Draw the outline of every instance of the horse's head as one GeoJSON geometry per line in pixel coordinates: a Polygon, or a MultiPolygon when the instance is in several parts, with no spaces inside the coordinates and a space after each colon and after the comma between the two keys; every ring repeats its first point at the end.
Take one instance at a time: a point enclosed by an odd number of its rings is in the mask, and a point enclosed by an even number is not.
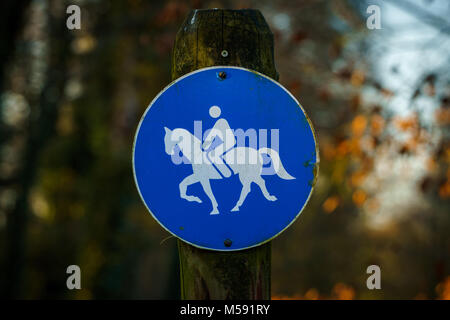
{"type": "Polygon", "coordinates": [[[169,155],[174,155],[175,152],[180,152],[189,160],[192,160],[192,154],[202,154],[200,143],[200,140],[195,137],[186,129],[178,128],[171,130],[164,126],[165,134],[164,140],[165,146],[165,152],[169,155]],[[178,151],[175,147],[178,146],[178,151]]]}
{"type": "Polygon", "coordinates": [[[173,155],[174,153],[174,148],[178,141],[176,141],[172,140],[172,132],[174,132],[166,127],[164,127],[165,133],[164,140],[165,148],[165,152],[169,155],[173,155]]]}

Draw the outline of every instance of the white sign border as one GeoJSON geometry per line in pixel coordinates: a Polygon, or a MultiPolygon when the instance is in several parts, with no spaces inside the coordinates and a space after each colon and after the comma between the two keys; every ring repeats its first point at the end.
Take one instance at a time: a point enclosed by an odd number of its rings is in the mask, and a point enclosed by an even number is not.
{"type": "Polygon", "coordinates": [[[278,236],[293,224],[297,220],[309,201],[312,194],[319,175],[319,166],[320,162],[318,145],[315,131],[311,121],[303,107],[295,97],[281,84],[275,80],[257,71],[246,68],[234,66],[213,66],[211,67],[207,67],[195,70],[176,79],[170,83],[160,92],[157,95],[151,102],[142,116],[137,127],[134,139],[132,151],[132,167],[135,184],[140,197],[146,208],[152,216],[165,230],[178,239],[195,247],[206,250],[226,252],[246,250],[252,248],[262,245],[272,240],[278,236]],[[204,247],[188,241],[175,234],[163,225],[156,217],[147,205],[139,187],[136,175],[135,165],[134,161],[135,157],[135,149],[137,137],[144,119],[146,115],[158,98],[172,86],[185,78],[197,73],[209,70],[215,70],[226,71],[226,69],[238,69],[256,74],[267,79],[283,89],[297,104],[301,109],[307,120],[312,131],[316,149],[315,175],[310,192],[303,206],[292,221],[275,235],[268,239],[256,244],[247,247],[234,249],[220,249],[204,247]]]}

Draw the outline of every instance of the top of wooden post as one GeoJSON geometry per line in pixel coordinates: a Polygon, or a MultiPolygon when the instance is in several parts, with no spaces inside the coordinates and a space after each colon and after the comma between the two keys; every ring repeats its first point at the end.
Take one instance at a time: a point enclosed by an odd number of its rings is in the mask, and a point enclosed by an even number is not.
{"type": "Polygon", "coordinates": [[[242,10],[206,9],[204,10],[193,10],[188,15],[177,34],[173,52],[172,71],[172,79],[175,79],[187,73],[201,68],[218,65],[240,66],[257,71],[277,80],[278,76],[274,62],[274,54],[273,35],[263,16],[259,10],[247,9],[242,10]]]}

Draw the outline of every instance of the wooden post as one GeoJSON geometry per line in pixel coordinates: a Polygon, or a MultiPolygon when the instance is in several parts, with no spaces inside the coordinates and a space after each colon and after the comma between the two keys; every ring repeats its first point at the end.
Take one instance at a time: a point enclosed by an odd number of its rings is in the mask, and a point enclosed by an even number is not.
{"type": "MultiPolygon", "coordinates": [[[[171,74],[173,80],[187,73],[201,68],[219,65],[239,66],[258,71],[278,81],[278,75],[275,68],[273,49],[273,36],[262,14],[257,10],[231,10],[213,9],[211,10],[194,10],[188,16],[177,34],[173,53],[172,70],[171,74]]],[[[178,240],[180,263],[181,299],[270,299],[271,247],[270,242],[257,247],[241,251],[227,252],[220,252],[200,249],[178,240]]]]}

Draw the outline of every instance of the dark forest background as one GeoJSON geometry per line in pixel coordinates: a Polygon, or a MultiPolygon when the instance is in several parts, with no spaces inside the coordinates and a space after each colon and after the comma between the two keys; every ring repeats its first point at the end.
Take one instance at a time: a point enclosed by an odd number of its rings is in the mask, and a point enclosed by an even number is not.
{"type": "Polygon", "coordinates": [[[156,94],[170,82],[170,58],[176,32],[189,11],[195,8],[252,8],[261,10],[274,33],[276,62],[281,82],[296,96],[310,116],[318,136],[321,160],[318,182],[309,204],[295,224],[273,241],[272,295],[281,299],[450,299],[450,148],[449,135],[450,113],[450,8],[447,0],[359,1],[355,0],[207,1],[80,0],[71,2],[52,0],[7,0],[0,5],[0,297],[38,299],[175,298],[179,297],[176,242],[149,215],[140,200],[134,184],[131,165],[132,142],[140,116],[156,94]],[[73,264],[80,265],[82,274],[82,291],[66,289],[66,267],[73,264]],[[382,290],[368,290],[366,268],[373,263],[381,267],[382,290]],[[367,7],[372,4],[380,5],[382,30],[370,30],[366,27],[367,7]],[[81,7],[81,30],[68,30],[66,8],[71,3],[81,7]]]}

